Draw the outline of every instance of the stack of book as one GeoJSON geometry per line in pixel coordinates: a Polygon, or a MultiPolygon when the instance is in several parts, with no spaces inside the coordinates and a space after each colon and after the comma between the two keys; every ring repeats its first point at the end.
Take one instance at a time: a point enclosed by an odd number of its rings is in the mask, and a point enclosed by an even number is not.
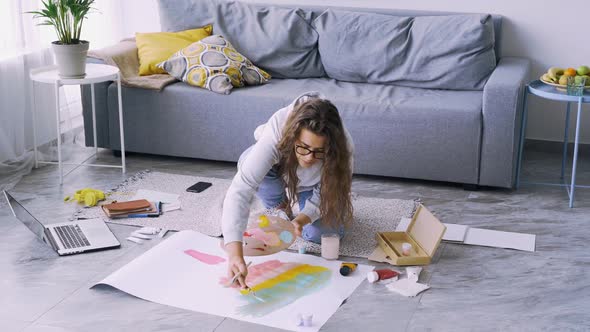
{"type": "Polygon", "coordinates": [[[109,218],[133,218],[156,217],[161,215],[161,202],[151,202],[145,199],[136,200],[123,202],[118,202],[102,205],[102,209],[109,218]]]}

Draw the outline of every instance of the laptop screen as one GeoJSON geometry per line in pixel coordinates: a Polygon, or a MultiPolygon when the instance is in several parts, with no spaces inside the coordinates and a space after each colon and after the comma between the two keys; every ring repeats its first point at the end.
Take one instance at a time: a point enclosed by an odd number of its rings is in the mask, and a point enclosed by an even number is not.
{"type": "Polygon", "coordinates": [[[29,229],[41,239],[44,240],[44,233],[45,227],[31,214],[15,199],[6,191],[4,191],[5,196],[7,200],[12,211],[16,218],[26,225],[29,229]]]}

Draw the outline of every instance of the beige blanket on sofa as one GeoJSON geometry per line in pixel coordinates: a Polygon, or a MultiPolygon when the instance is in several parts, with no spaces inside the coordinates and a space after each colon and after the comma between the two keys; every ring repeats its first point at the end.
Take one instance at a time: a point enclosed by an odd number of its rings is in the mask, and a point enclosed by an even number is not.
{"type": "Polygon", "coordinates": [[[167,74],[160,74],[145,76],[139,76],[139,61],[135,39],[125,39],[115,45],[96,50],[89,50],[88,56],[94,58],[101,59],[107,64],[118,67],[121,73],[121,82],[124,86],[157,90],[161,90],[167,85],[176,81],[175,78],[167,74]]]}

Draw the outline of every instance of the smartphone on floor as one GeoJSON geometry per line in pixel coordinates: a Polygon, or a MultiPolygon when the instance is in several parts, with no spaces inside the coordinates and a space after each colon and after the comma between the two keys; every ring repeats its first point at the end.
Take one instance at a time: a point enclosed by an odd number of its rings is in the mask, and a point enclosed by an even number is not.
{"type": "Polygon", "coordinates": [[[197,183],[193,185],[186,189],[187,192],[199,193],[202,192],[211,186],[212,186],[212,183],[206,182],[197,182],[197,183]]]}

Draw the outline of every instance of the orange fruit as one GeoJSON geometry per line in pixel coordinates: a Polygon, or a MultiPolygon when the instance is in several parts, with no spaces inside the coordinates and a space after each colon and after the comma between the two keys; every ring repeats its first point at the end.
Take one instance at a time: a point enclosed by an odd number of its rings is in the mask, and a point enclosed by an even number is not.
{"type": "Polygon", "coordinates": [[[572,68],[568,68],[564,71],[564,75],[569,76],[576,76],[577,74],[577,73],[576,69],[572,68]]]}

